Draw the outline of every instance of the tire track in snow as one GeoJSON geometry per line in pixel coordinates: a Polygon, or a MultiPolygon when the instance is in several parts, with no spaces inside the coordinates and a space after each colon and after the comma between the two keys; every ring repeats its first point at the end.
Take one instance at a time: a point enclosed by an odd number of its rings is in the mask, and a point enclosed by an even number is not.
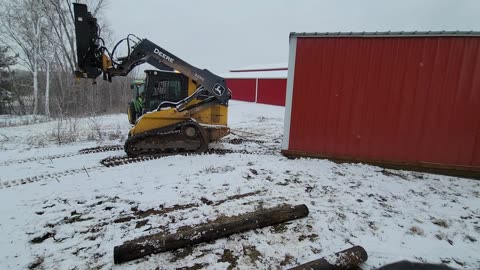
{"type": "Polygon", "coordinates": [[[79,155],[83,155],[87,154],[98,153],[123,150],[124,146],[122,145],[108,145],[106,146],[102,146],[82,149],[77,152],[46,156],[34,157],[24,159],[16,160],[8,160],[0,163],[0,166],[7,166],[15,164],[23,164],[25,163],[46,160],[51,160],[71,157],[79,155]]]}
{"type": "MultiPolygon", "coordinates": [[[[51,173],[11,180],[4,181],[0,182],[0,189],[4,189],[36,182],[49,179],[54,179],[58,181],[58,178],[84,172],[96,170],[107,167],[114,167],[134,163],[158,159],[164,157],[172,156],[170,153],[169,155],[151,156],[143,156],[134,158],[126,157],[115,157],[105,158],[99,162],[103,165],[98,165],[66,170],[61,172],[51,173]]],[[[20,164],[37,161],[59,159],[88,154],[122,150],[124,145],[107,145],[109,146],[104,146],[82,149],[75,153],[69,153],[49,156],[35,157],[19,160],[12,160],[0,163],[0,166],[6,166],[14,164],[20,164]]],[[[206,153],[200,153],[204,155],[218,154],[222,155],[234,153],[244,154],[265,155],[276,155],[275,151],[251,151],[227,149],[218,149],[212,148],[206,153]]],[[[248,140],[238,141],[229,142],[232,144],[242,144],[243,142],[248,140]]],[[[259,141],[251,140],[256,143],[261,143],[264,141],[259,141]]],[[[185,153],[176,153],[175,155],[185,155],[185,153]]]]}
{"type": "Polygon", "coordinates": [[[47,160],[51,160],[63,158],[66,158],[74,156],[79,155],[79,153],[68,153],[66,154],[52,155],[46,156],[34,157],[18,160],[8,160],[4,162],[0,163],[0,166],[7,166],[15,164],[22,164],[30,162],[40,161],[47,160]]]}
{"type": "Polygon", "coordinates": [[[29,177],[18,179],[0,182],[0,189],[4,189],[22,185],[38,182],[44,180],[55,180],[59,181],[59,178],[84,172],[88,175],[89,172],[97,170],[105,167],[100,165],[94,165],[96,166],[78,168],[76,169],[72,169],[60,172],[54,173],[45,174],[37,176],[29,177]]]}
{"type": "Polygon", "coordinates": [[[167,157],[176,156],[198,156],[219,155],[236,154],[259,155],[274,155],[277,153],[274,151],[253,151],[241,150],[227,149],[211,148],[204,152],[199,153],[197,152],[184,152],[150,155],[134,157],[123,156],[109,157],[104,159],[100,161],[101,164],[108,168],[124,165],[141,162],[153,160],[167,157]]]}

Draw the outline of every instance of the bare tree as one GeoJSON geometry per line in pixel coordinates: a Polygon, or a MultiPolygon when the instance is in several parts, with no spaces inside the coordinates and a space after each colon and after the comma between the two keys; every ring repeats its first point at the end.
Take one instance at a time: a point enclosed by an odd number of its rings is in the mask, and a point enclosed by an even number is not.
{"type": "MultiPolygon", "coordinates": [[[[74,31],[74,22],[73,5],[71,0],[40,0],[42,7],[51,27],[52,27],[53,33],[56,39],[55,45],[59,47],[59,59],[56,60],[60,62],[65,61],[71,71],[75,70],[76,62],[77,64],[74,31]]],[[[86,3],[94,16],[100,13],[106,6],[107,2],[106,0],[82,1],[76,1],[76,3],[86,3]]]]}
{"type": "Polygon", "coordinates": [[[43,48],[42,49],[40,55],[45,64],[45,97],[44,110],[45,116],[50,117],[50,64],[52,61],[52,47],[48,46],[43,48]]]}
{"type": "Polygon", "coordinates": [[[24,66],[31,72],[33,79],[33,97],[34,99],[33,114],[38,114],[38,76],[39,58],[42,28],[45,28],[46,26],[42,10],[39,2],[35,0],[23,0],[14,2],[10,1],[2,1],[3,7],[0,15],[2,18],[0,21],[0,34],[2,38],[2,42],[18,54],[20,62],[24,66]]]}
{"type": "Polygon", "coordinates": [[[30,72],[31,78],[24,72],[17,72],[20,76],[14,84],[16,104],[21,104],[19,111],[43,112],[47,115],[52,114],[53,116],[86,115],[100,113],[123,112],[126,105],[132,94],[129,88],[129,78],[116,78],[113,83],[104,82],[99,79],[97,85],[93,86],[86,80],[76,81],[72,75],[72,71],[76,69],[77,60],[76,56],[74,18],[72,2],[86,3],[94,16],[100,18],[101,35],[108,45],[112,45],[106,22],[101,20],[103,12],[109,0],[16,0],[16,2],[9,0],[0,0],[0,45],[4,45],[20,55],[18,62],[30,72]],[[38,90],[45,88],[45,92],[38,90]]]}

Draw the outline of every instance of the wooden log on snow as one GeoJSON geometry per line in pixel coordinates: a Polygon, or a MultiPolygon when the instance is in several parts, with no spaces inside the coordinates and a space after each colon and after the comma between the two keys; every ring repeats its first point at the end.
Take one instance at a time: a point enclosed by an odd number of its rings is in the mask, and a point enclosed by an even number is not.
{"type": "Polygon", "coordinates": [[[308,269],[315,270],[338,270],[357,269],[358,265],[364,262],[368,259],[367,253],[363,247],[359,246],[354,246],[354,247],[347,249],[341,251],[326,257],[303,264],[289,269],[290,270],[304,270],[308,269]]]}
{"type": "Polygon", "coordinates": [[[294,206],[288,205],[262,210],[233,217],[221,217],[212,222],[192,227],[186,227],[179,229],[176,233],[167,235],[161,234],[148,235],[131,241],[128,241],[119,246],[114,246],[114,263],[116,264],[125,262],[144,257],[148,255],[177,249],[229,236],[233,234],[273,225],[300,218],[308,216],[309,211],[306,205],[298,205],[294,206]]]}

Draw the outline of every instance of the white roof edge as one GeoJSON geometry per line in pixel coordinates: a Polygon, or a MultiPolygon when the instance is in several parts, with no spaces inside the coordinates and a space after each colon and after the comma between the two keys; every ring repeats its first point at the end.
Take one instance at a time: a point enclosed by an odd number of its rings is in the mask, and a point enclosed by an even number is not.
{"type": "Polygon", "coordinates": [[[287,68],[288,68],[288,64],[289,63],[283,62],[281,63],[263,64],[257,64],[245,66],[238,68],[233,68],[229,70],[232,70],[238,71],[255,70],[274,69],[287,68]]]}
{"type": "Polygon", "coordinates": [[[230,72],[222,74],[220,74],[220,76],[226,79],[286,79],[288,74],[288,70],[278,70],[276,71],[264,71],[248,72],[242,73],[244,72],[230,72]]]}

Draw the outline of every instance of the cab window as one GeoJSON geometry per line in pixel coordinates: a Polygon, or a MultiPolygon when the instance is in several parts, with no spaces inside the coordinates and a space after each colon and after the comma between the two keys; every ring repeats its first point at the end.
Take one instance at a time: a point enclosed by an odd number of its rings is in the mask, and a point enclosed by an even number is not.
{"type": "Polygon", "coordinates": [[[181,94],[181,85],[180,81],[174,80],[176,81],[165,80],[161,80],[163,81],[157,81],[154,86],[152,93],[152,97],[156,99],[165,100],[176,100],[180,98],[181,94]]]}

